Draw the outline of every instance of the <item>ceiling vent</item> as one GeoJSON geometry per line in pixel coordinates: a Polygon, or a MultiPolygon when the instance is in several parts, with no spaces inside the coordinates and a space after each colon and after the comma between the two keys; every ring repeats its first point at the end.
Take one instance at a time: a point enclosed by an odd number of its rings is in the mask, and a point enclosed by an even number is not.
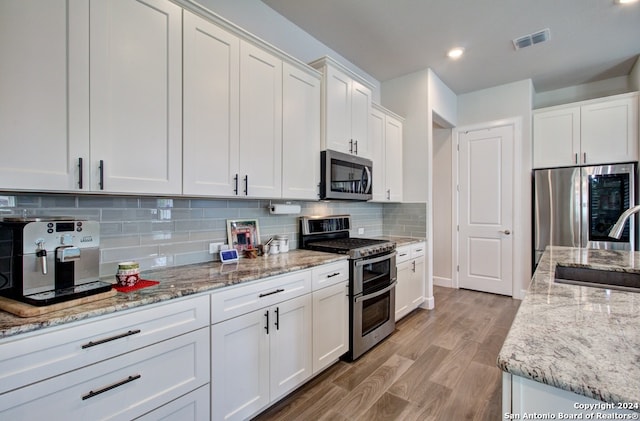
{"type": "Polygon", "coordinates": [[[548,27],[546,29],[530,34],[523,36],[513,40],[513,44],[516,50],[527,47],[544,42],[548,41],[550,38],[550,31],[548,27]]]}

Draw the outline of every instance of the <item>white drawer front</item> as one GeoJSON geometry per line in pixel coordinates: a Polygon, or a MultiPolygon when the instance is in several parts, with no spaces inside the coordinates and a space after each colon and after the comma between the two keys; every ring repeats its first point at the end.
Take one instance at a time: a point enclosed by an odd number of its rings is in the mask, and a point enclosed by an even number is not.
{"type": "Polygon", "coordinates": [[[325,287],[339,283],[349,279],[349,264],[347,260],[345,260],[316,267],[312,269],[312,289],[315,291],[325,287]]]}
{"type": "Polygon", "coordinates": [[[143,421],[210,421],[210,385],[207,384],[175,400],[170,402],[163,406],[137,419],[143,421]]]}
{"type": "Polygon", "coordinates": [[[23,419],[26,413],[29,419],[66,420],[113,419],[131,419],[144,414],[209,382],[210,362],[209,329],[203,328],[147,347],[4,394],[0,396],[0,419],[23,419]]]}
{"type": "Polygon", "coordinates": [[[423,242],[420,243],[411,245],[411,258],[415,258],[426,255],[425,254],[426,244],[423,242]]]}
{"type": "Polygon", "coordinates": [[[311,270],[303,270],[284,275],[258,280],[236,287],[230,287],[211,294],[211,323],[214,324],[261,308],[270,306],[276,303],[303,295],[311,292],[311,270]]]}
{"type": "Polygon", "coordinates": [[[177,300],[114,314],[93,319],[84,320],[67,325],[35,332],[25,337],[19,335],[0,342],[0,394],[37,381],[86,366],[208,325],[209,321],[209,299],[206,295],[182,300],[177,300]]]}
{"type": "Polygon", "coordinates": [[[396,264],[398,264],[408,260],[411,258],[411,247],[409,246],[403,246],[396,249],[396,264]]]}

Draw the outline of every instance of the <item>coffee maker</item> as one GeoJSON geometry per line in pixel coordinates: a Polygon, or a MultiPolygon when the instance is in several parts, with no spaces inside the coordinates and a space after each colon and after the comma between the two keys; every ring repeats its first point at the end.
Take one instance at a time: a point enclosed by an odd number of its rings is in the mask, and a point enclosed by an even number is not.
{"type": "Polygon", "coordinates": [[[70,217],[35,217],[31,218],[17,217],[6,217],[0,223],[0,284],[5,283],[0,289],[1,295],[37,306],[47,305],[108,291],[113,287],[110,283],[99,281],[99,223],[95,221],[81,220],[70,217]]]}

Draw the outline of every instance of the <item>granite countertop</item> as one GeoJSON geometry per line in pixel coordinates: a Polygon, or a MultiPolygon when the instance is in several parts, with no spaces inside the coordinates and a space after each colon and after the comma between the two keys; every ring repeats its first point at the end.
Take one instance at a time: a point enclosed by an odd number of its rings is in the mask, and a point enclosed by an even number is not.
{"type": "Polygon", "coordinates": [[[616,403],[640,402],[640,293],[555,283],[554,274],[557,263],[569,266],[583,266],[615,271],[640,272],[640,252],[582,249],[556,246],[547,248],[536,270],[525,298],[522,302],[497,359],[497,364],[503,371],[605,402],[616,403]]]}
{"type": "Polygon", "coordinates": [[[400,247],[408,245],[426,241],[425,239],[421,238],[404,237],[386,236],[380,236],[374,238],[379,239],[395,242],[396,243],[396,247],[400,247]]]}
{"type": "Polygon", "coordinates": [[[128,293],[119,293],[113,297],[34,317],[21,318],[0,310],[0,338],[28,332],[47,327],[60,325],[102,315],[194,294],[212,291],[216,289],[295,271],[301,270],[324,264],[347,259],[346,255],[303,250],[292,250],[291,252],[252,259],[243,258],[238,263],[224,264],[211,262],[144,272],[141,278],[159,281],[161,284],[128,293]]]}

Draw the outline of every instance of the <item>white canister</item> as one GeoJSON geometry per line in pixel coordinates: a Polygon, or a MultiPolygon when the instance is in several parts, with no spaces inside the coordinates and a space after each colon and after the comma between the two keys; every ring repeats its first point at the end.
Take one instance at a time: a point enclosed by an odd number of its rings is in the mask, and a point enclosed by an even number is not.
{"type": "Polygon", "coordinates": [[[279,246],[279,249],[281,253],[285,253],[289,251],[289,241],[287,236],[285,235],[279,235],[275,237],[275,240],[279,246]]]}
{"type": "Polygon", "coordinates": [[[269,252],[269,253],[273,255],[275,254],[279,254],[280,251],[279,246],[279,242],[275,241],[272,241],[270,245],[269,252]]]}

